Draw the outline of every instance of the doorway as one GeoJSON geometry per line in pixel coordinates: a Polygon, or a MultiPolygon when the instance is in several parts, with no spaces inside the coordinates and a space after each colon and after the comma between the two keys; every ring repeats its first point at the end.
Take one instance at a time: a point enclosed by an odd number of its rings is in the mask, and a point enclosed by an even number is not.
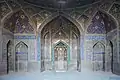
{"type": "Polygon", "coordinates": [[[11,41],[8,41],[7,46],[7,73],[9,73],[10,67],[10,61],[11,51],[10,44],[11,46],[11,41]]]}
{"type": "Polygon", "coordinates": [[[7,73],[13,72],[14,71],[13,58],[13,53],[12,48],[13,48],[11,40],[9,40],[7,44],[7,73]]]}
{"type": "Polygon", "coordinates": [[[64,43],[60,42],[54,47],[54,63],[55,71],[66,71],[68,67],[68,56],[69,58],[68,53],[68,49],[66,45],[64,43]]]}
{"type": "Polygon", "coordinates": [[[25,43],[21,41],[21,42],[18,43],[15,47],[15,71],[18,72],[26,72],[27,70],[28,54],[28,47],[25,43]]]}
{"type": "Polygon", "coordinates": [[[99,42],[97,42],[93,47],[93,71],[105,71],[105,47],[103,43],[99,42]]]}

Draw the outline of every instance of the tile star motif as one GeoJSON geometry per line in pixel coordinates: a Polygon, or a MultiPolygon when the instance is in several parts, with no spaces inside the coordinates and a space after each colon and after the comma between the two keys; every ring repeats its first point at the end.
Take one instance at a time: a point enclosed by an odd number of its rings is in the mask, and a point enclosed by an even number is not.
{"type": "Polygon", "coordinates": [[[13,33],[33,33],[34,29],[33,29],[31,22],[29,20],[28,17],[25,15],[23,11],[19,11],[13,14],[10,18],[8,18],[8,20],[5,22],[5,25],[4,28],[8,29],[8,30],[10,30],[11,32],[13,32],[13,33]],[[10,24],[11,26],[9,26],[10,24]],[[12,24],[11,23],[12,23],[12,24]],[[8,26],[9,26],[9,27],[8,26]]]}

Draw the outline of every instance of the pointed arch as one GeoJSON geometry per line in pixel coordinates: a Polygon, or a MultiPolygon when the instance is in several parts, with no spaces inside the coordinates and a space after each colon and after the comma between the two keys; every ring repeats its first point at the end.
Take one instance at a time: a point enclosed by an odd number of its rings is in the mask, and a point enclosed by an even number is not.
{"type": "Polygon", "coordinates": [[[97,44],[102,44],[100,45],[104,46],[105,49],[105,45],[101,42],[99,41],[93,45],[93,49],[97,44]]]}
{"type": "Polygon", "coordinates": [[[93,46],[93,71],[105,71],[105,46],[102,42],[98,42],[94,44],[96,45],[93,46]]]}
{"type": "Polygon", "coordinates": [[[26,44],[22,41],[18,42],[20,43],[17,43],[15,48],[19,46],[21,44],[22,44],[28,48],[28,45],[26,44]]]}
{"type": "Polygon", "coordinates": [[[53,58],[52,56],[53,60],[52,58],[53,61],[52,61],[54,65],[55,66],[53,66],[56,71],[59,70],[57,71],[62,70],[67,70],[68,69],[68,65],[70,62],[70,56],[69,47],[65,42],[61,41],[60,41],[55,44],[54,45],[52,50],[52,54],[53,58]],[[62,64],[61,65],[61,63],[62,63],[62,64]],[[60,66],[61,66],[61,67],[60,68],[60,66]]]}
{"type": "MultiPolygon", "coordinates": [[[[41,71],[50,70],[55,69],[54,58],[54,48],[55,44],[58,44],[56,43],[60,44],[59,43],[59,41],[63,41],[61,42],[60,43],[64,42],[62,43],[64,43],[68,45],[69,45],[69,49],[68,46],[67,47],[68,49],[66,49],[68,53],[69,54],[67,60],[68,58],[68,63],[71,63],[68,65],[72,65],[71,66],[67,68],[74,70],[79,70],[80,72],[80,64],[81,64],[80,60],[81,62],[80,57],[80,48],[79,50],[80,38],[78,37],[82,37],[80,35],[80,26],[78,26],[74,25],[78,23],[74,23],[67,18],[69,17],[65,18],[67,17],[63,17],[67,15],[62,16],[64,15],[61,13],[57,15],[55,15],[52,17],[51,17],[52,19],[46,23],[42,24],[38,30],[39,30],[39,34],[41,37],[41,71]],[[72,54],[74,55],[74,50],[73,48],[73,53],[71,49],[70,51],[70,45],[71,47],[72,50],[72,35],[73,34],[75,35],[74,42],[76,42],[76,45],[74,45],[76,49],[76,55],[74,57],[74,62],[73,60],[70,56],[72,54]],[[49,43],[49,45],[45,45],[46,41],[45,43],[46,39],[44,39],[44,37],[47,32],[49,35],[49,42],[47,42],[47,44],[49,43]],[[47,60],[45,52],[47,51],[47,56],[51,57],[52,58],[48,59],[47,60]],[[49,51],[44,49],[47,47],[45,46],[50,47],[49,50],[49,51]],[[72,59],[70,62],[70,58],[72,59]],[[54,36],[55,34],[55,38],[54,36]],[[62,33],[59,33],[60,32],[62,33]],[[47,64],[48,63],[50,64],[47,64]]],[[[57,55],[57,52],[56,53],[57,55]]]]}
{"type": "Polygon", "coordinates": [[[58,17],[61,16],[67,19],[75,25],[76,25],[81,34],[84,34],[84,30],[82,29],[85,29],[81,26],[82,25],[78,23],[78,22],[68,15],[62,12],[58,13],[58,12],[53,14],[49,17],[43,22],[42,23],[39,27],[38,30],[39,34],[40,34],[45,25],[46,25],[53,20],[58,17]]]}
{"type": "Polygon", "coordinates": [[[57,42],[55,45],[54,43],[54,47],[56,47],[56,46],[61,44],[67,47],[68,47],[68,44],[62,41],[57,42]]]}
{"type": "Polygon", "coordinates": [[[23,72],[27,71],[27,67],[28,57],[28,47],[24,42],[20,41],[15,47],[15,70],[19,72],[23,71],[23,72]]]}

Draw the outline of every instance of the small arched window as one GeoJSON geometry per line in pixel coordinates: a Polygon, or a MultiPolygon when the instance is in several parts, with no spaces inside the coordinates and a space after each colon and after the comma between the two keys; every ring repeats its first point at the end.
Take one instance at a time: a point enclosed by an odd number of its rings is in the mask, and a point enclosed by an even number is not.
{"type": "Polygon", "coordinates": [[[15,48],[16,58],[17,62],[19,60],[28,60],[28,47],[25,43],[21,41],[21,42],[18,43],[15,48]]]}

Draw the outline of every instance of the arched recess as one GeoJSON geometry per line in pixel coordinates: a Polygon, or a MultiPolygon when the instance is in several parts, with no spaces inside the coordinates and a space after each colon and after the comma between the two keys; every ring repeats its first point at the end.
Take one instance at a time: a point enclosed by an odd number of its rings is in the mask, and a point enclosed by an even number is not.
{"type": "Polygon", "coordinates": [[[105,45],[103,43],[99,42],[97,42],[93,47],[93,71],[105,71],[105,45]]]}
{"type": "Polygon", "coordinates": [[[24,71],[23,72],[27,71],[27,67],[28,57],[28,47],[25,43],[21,41],[21,42],[18,43],[15,47],[15,70],[18,72],[24,71]]]}
{"type": "Polygon", "coordinates": [[[65,17],[61,15],[60,15],[56,17],[48,23],[42,27],[42,30],[40,30],[39,34],[41,37],[41,71],[48,70],[55,70],[54,68],[54,64],[52,63],[53,57],[51,54],[52,54],[52,49],[51,49],[55,43],[57,43],[59,41],[63,41],[68,44],[70,45],[70,55],[72,56],[74,53],[73,52],[77,51],[76,52],[76,56],[72,57],[69,58],[71,58],[70,63],[67,68],[71,70],[79,70],[80,72],[80,40],[81,34],[77,26],[72,22],[65,17]],[[72,53],[72,49],[72,48],[73,46],[77,48],[75,50],[74,48],[72,53]],[[75,42],[75,45],[71,44],[74,42],[75,42]],[[74,39],[71,38],[75,37],[74,38],[74,39]],[[47,57],[46,55],[47,53],[47,57]],[[75,59],[72,59],[73,58],[75,59]],[[75,60],[77,61],[74,61],[75,60]]]}
{"type": "Polygon", "coordinates": [[[68,66],[70,62],[70,49],[69,45],[68,45],[64,42],[62,41],[61,41],[57,42],[57,43],[53,45],[52,50],[52,55],[53,57],[52,62],[54,66],[53,67],[54,70],[57,71],[67,71],[68,70],[68,66]]]}
{"type": "Polygon", "coordinates": [[[13,72],[14,70],[14,66],[13,55],[13,51],[12,48],[13,50],[13,45],[11,40],[9,40],[7,44],[7,73],[13,72]]]}
{"type": "MultiPolygon", "coordinates": [[[[106,36],[111,32],[114,30],[116,30],[118,26],[118,23],[114,17],[108,13],[104,11],[100,10],[98,11],[97,11],[95,15],[93,17],[90,24],[86,29],[86,32],[89,36],[90,33],[93,37],[94,36],[98,37],[97,40],[101,40],[100,37],[106,36]]],[[[108,71],[109,71],[109,72],[113,70],[110,68],[114,68],[112,66],[112,62],[114,62],[110,60],[114,59],[109,57],[113,55],[108,54],[112,51],[111,50],[107,52],[106,51],[105,57],[105,61],[102,62],[105,62],[105,69],[103,70],[108,71]]],[[[106,45],[111,49],[112,45],[112,43],[108,41],[106,37],[103,38],[105,39],[102,39],[102,41],[110,44],[106,45]]],[[[93,69],[98,71],[100,69],[95,69],[99,67],[95,67],[95,66],[94,64],[93,69]]],[[[93,58],[93,63],[95,63],[94,59],[94,55],[93,58]]],[[[105,49],[107,50],[107,46],[105,49]]]]}

